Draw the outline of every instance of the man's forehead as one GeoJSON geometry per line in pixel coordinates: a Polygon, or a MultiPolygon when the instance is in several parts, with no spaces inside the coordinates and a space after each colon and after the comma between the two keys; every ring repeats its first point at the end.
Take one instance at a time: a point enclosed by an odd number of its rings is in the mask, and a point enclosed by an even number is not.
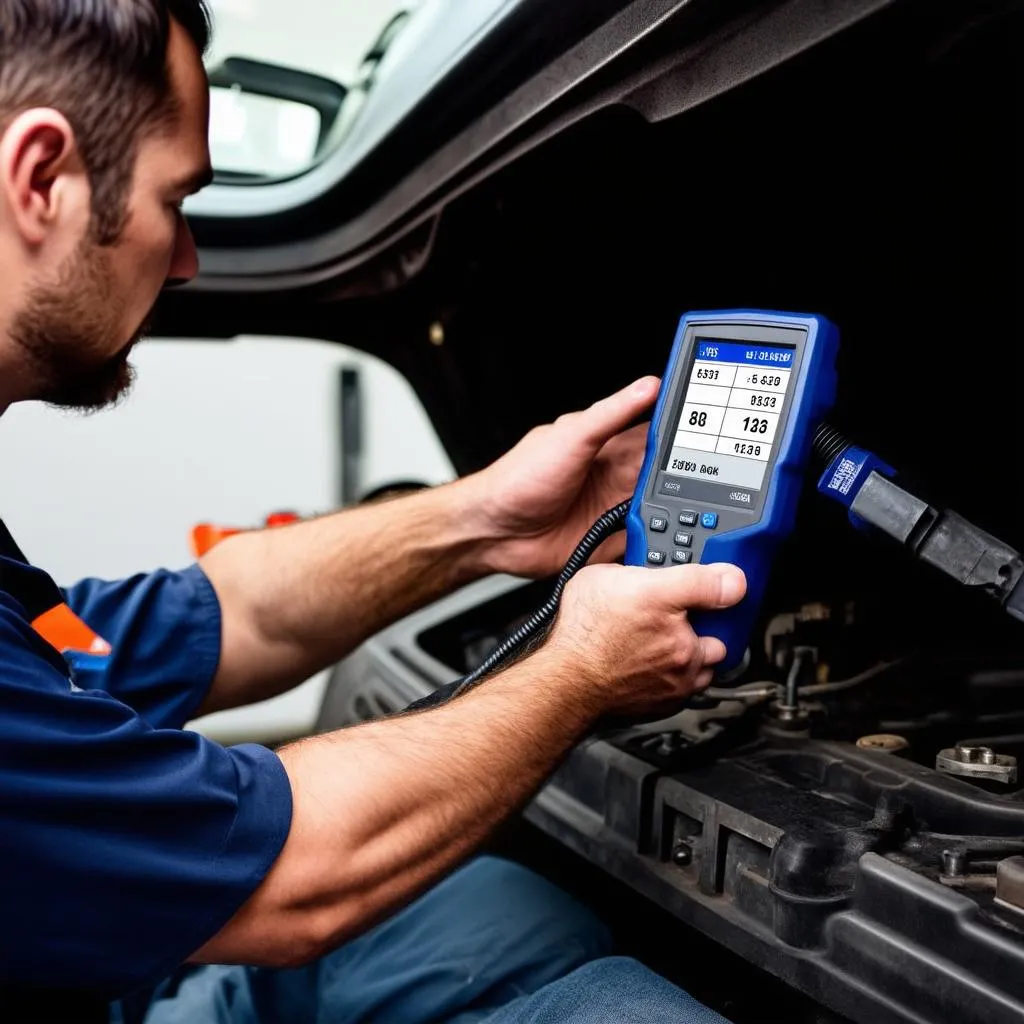
{"type": "Polygon", "coordinates": [[[181,178],[177,183],[184,192],[196,191],[211,182],[213,174],[210,164],[208,145],[209,99],[209,84],[198,48],[180,23],[172,19],[167,55],[169,78],[178,104],[173,133],[187,163],[181,170],[181,178]]]}
{"type": "Polygon", "coordinates": [[[170,20],[170,29],[166,57],[172,78],[176,79],[176,83],[183,92],[195,91],[197,93],[208,91],[208,81],[201,54],[195,42],[182,25],[173,16],[170,20]]]}

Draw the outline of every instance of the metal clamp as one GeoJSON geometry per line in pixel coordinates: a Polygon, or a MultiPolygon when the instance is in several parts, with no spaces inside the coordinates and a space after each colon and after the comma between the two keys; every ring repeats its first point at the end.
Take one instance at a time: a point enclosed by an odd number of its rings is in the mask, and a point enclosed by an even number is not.
{"type": "Polygon", "coordinates": [[[984,779],[1010,784],[1017,782],[1017,759],[1013,756],[996,754],[990,747],[958,745],[956,747],[940,750],[936,758],[936,770],[962,777],[984,779]]]}

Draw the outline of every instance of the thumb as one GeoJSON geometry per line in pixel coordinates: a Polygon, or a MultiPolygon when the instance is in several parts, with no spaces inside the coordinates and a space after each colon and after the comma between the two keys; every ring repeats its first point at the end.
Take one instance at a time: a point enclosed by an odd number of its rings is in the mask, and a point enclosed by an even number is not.
{"type": "Polygon", "coordinates": [[[663,599],[672,607],[683,611],[696,608],[715,609],[730,607],[738,603],[746,593],[746,579],[739,567],[726,563],[715,563],[707,565],[673,566],[655,572],[663,599]]]}

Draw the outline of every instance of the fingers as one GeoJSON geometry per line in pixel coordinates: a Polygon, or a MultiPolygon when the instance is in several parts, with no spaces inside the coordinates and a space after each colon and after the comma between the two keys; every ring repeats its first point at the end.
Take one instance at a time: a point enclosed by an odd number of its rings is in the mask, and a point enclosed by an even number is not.
{"type": "Polygon", "coordinates": [[[607,441],[619,433],[637,417],[650,408],[657,396],[660,382],[657,377],[650,376],[639,379],[627,387],[595,403],[587,409],[572,416],[582,433],[582,439],[597,452],[607,441]]]}
{"type": "Polygon", "coordinates": [[[602,457],[613,463],[634,459],[638,469],[645,449],[650,423],[646,422],[637,425],[614,436],[603,446],[600,453],[602,457]]]}
{"type": "Polygon", "coordinates": [[[650,585],[656,588],[660,596],[670,607],[680,610],[725,608],[737,604],[746,592],[746,580],[742,571],[735,566],[725,563],[716,563],[707,565],[673,566],[650,574],[653,578],[650,585]]]}
{"type": "Polygon", "coordinates": [[[694,677],[693,690],[702,690],[711,685],[714,675],[714,670],[710,668],[704,668],[694,677]]]}
{"type": "Polygon", "coordinates": [[[725,658],[727,651],[725,644],[720,639],[713,637],[698,637],[698,641],[701,649],[701,660],[703,665],[708,666],[718,665],[725,658]]]}
{"type": "Polygon", "coordinates": [[[711,684],[714,674],[714,666],[721,662],[726,656],[727,650],[725,646],[719,639],[712,637],[701,637],[693,636],[694,652],[690,662],[689,670],[693,677],[692,686],[696,689],[702,689],[711,684]]]}

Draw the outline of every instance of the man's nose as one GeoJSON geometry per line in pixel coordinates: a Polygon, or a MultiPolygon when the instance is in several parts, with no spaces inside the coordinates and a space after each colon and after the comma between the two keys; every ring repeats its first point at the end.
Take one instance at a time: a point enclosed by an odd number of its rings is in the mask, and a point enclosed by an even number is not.
{"type": "Polygon", "coordinates": [[[165,287],[173,287],[187,283],[196,277],[199,268],[197,250],[191,230],[183,214],[179,213],[178,218],[178,225],[174,251],[169,269],[165,287]]]}

